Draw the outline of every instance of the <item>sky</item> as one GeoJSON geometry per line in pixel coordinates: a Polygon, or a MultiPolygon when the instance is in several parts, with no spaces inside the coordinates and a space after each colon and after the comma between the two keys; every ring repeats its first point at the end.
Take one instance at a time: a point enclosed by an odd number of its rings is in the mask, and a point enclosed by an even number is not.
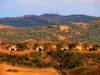
{"type": "Polygon", "coordinates": [[[68,16],[66,15],[81,14],[93,16],[100,17],[100,0],[0,0],[0,16],[1,18],[8,17],[18,17],[26,15],[41,15],[46,13],[50,13],[52,9],[52,14],[55,14],[57,10],[57,12],[58,14],[68,16]]]}

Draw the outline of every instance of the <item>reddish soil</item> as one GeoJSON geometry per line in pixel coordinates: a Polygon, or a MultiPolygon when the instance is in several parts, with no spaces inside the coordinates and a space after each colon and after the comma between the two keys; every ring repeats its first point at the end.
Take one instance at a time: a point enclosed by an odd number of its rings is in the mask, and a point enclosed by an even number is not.
{"type": "Polygon", "coordinates": [[[0,40],[1,43],[3,41],[1,40],[0,40]]]}
{"type": "Polygon", "coordinates": [[[0,63],[0,75],[61,75],[58,73],[57,72],[55,69],[51,68],[43,68],[39,69],[37,68],[35,69],[31,68],[17,67],[10,65],[2,63],[1,65],[0,63]],[[17,72],[10,72],[6,70],[10,69],[14,70],[14,69],[19,71],[17,72]]]}

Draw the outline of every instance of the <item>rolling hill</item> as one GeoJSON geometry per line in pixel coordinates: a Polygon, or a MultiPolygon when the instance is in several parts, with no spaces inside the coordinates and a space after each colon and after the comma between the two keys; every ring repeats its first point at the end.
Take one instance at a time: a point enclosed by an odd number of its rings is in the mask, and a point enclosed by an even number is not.
{"type": "Polygon", "coordinates": [[[57,25],[41,26],[37,26],[22,28],[10,29],[12,28],[8,29],[0,29],[0,40],[6,42],[12,42],[23,41],[32,39],[35,40],[64,40],[75,41],[90,42],[95,42],[100,43],[100,22],[99,24],[100,20],[99,21],[100,17],[97,18],[91,21],[91,24],[90,22],[86,23],[78,22],[67,23],[63,25],[57,25]]]}
{"type": "Polygon", "coordinates": [[[64,16],[56,14],[44,14],[39,16],[35,15],[27,15],[20,17],[16,17],[8,18],[10,17],[0,19],[0,24],[13,26],[16,27],[28,27],[45,25],[45,26],[49,25],[53,25],[64,24],[70,22],[87,22],[92,20],[97,17],[85,15],[74,15],[64,16]]]}

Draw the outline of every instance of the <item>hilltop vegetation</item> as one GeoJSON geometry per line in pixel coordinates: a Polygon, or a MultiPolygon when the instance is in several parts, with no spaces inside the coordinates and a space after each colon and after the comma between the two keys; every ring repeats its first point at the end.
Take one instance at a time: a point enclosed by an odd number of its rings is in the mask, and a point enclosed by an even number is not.
{"type": "Polygon", "coordinates": [[[8,18],[10,17],[0,19],[0,24],[13,26],[18,27],[27,27],[36,26],[40,26],[43,25],[41,26],[45,25],[46,26],[52,24],[50,25],[64,24],[70,22],[87,22],[92,20],[97,17],[85,15],[74,15],[64,16],[56,14],[45,14],[40,16],[32,15],[27,15],[20,17],[8,18]]]}

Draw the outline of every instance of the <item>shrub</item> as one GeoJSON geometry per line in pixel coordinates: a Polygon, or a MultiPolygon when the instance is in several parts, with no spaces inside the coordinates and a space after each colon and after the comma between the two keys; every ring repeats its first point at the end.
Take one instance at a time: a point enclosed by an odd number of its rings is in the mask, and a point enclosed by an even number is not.
{"type": "Polygon", "coordinates": [[[47,50],[48,48],[48,44],[46,42],[44,45],[44,50],[47,50]]]}
{"type": "Polygon", "coordinates": [[[33,63],[39,63],[41,61],[37,58],[34,59],[30,61],[33,63]]]}
{"type": "Polygon", "coordinates": [[[36,67],[42,68],[43,67],[42,63],[38,63],[37,62],[36,67]]]}
{"type": "Polygon", "coordinates": [[[30,57],[36,58],[37,57],[41,57],[42,53],[40,52],[31,52],[30,55],[30,57]]]}
{"type": "Polygon", "coordinates": [[[20,50],[28,49],[27,44],[28,43],[17,43],[17,47],[19,51],[20,50]]]}
{"type": "Polygon", "coordinates": [[[38,43],[33,44],[36,46],[34,47],[37,47],[41,44],[38,43]]]}
{"type": "Polygon", "coordinates": [[[67,72],[66,71],[62,71],[62,73],[63,75],[67,75],[67,72]]]}
{"type": "Polygon", "coordinates": [[[4,55],[0,55],[0,58],[4,58],[4,55]]]}
{"type": "Polygon", "coordinates": [[[15,69],[9,69],[6,71],[13,72],[19,72],[19,70],[15,69]]]}
{"type": "Polygon", "coordinates": [[[30,62],[26,64],[29,66],[33,66],[31,62],[30,62]]]}
{"type": "Polygon", "coordinates": [[[7,42],[2,42],[1,45],[5,45],[6,43],[7,42]]]}

